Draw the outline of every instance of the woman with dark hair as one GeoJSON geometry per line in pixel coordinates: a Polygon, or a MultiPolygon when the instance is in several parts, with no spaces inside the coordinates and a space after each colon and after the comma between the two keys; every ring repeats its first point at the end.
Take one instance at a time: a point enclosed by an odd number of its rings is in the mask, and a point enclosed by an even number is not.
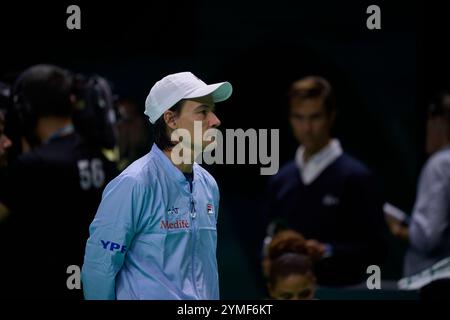
{"type": "Polygon", "coordinates": [[[292,230],[284,230],[275,234],[268,248],[268,253],[263,265],[264,272],[268,278],[268,291],[271,299],[300,300],[313,299],[316,291],[316,279],[313,269],[314,252],[306,246],[306,241],[302,235],[292,230]]]}

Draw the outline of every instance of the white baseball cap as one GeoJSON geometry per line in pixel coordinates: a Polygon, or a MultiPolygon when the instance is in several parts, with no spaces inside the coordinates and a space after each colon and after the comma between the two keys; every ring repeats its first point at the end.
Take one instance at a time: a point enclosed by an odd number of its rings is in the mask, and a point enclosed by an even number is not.
{"type": "Polygon", "coordinates": [[[144,112],[149,118],[151,123],[155,123],[158,118],[166,111],[172,107],[178,102],[183,99],[196,98],[205,96],[211,94],[213,99],[214,103],[223,101],[229,98],[232,93],[232,85],[228,82],[224,82],[208,85],[194,75],[190,72],[181,72],[166,76],[155,84],[151,89],[146,99],[144,112]]]}

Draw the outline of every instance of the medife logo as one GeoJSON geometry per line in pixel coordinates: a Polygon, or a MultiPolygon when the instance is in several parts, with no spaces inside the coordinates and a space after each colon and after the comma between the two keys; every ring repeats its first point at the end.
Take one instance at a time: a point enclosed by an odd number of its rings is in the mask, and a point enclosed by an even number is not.
{"type": "Polygon", "coordinates": [[[174,222],[170,222],[166,220],[161,220],[160,224],[160,228],[163,229],[167,230],[174,229],[182,229],[189,228],[189,224],[188,220],[178,220],[178,219],[174,222]]]}

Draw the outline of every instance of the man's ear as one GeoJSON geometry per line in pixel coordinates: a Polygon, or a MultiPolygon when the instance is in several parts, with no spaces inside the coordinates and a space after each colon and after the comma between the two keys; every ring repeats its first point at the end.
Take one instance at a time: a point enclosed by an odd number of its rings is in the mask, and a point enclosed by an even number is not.
{"type": "Polygon", "coordinates": [[[177,129],[176,116],[175,112],[168,110],[169,111],[165,111],[163,115],[164,120],[168,127],[172,129],[173,130],[177,129]]]}

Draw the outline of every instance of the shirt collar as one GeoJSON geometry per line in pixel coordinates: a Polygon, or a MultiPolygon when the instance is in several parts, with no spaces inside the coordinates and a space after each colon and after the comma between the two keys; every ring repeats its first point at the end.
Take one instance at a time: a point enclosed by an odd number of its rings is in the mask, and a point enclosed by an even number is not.
{"type": "Polygon", "coordinates": [[[55,131],[44,143],[48,143],[60,137],[68,135],[74,133],[75,131],[73,124],[69,124],[55,131]]]}
{"type": "Polygon", "coordinates": [[[302,145],[297,149],[295,159],[296,164],[300,171],[300,175],[302,180],[305,185],[312,183],[324,170],[340,156],[342,155],[343,151],[339,141],[336,139],[331,139],[329,143],[318,152],[311,157],[305,164],[304,159],[304,153],[305,149],[302,145]]]}
{"type": "MultiPolygon", "coordinates": [[[[187,179],[181,170],[175,166],[162,150],[155,144],[153,144],[150,153],[154,155],[157,159],[160,164],[167,175],[173,178],[178,182],[183,183],[187,183],[187,179]]],[[[195,181],[197,176],[197,164],[198,163],[194,162],[193,169],[193,177],[194,177],[193,181],[195,181]]]]}

